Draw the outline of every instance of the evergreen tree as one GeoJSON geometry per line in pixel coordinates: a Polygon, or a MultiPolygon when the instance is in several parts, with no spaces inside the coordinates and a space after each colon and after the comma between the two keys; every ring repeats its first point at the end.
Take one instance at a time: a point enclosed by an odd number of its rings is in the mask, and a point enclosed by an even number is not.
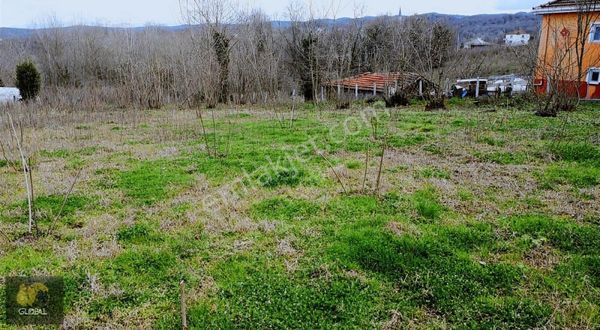
{"type": "Polygon", "coordinates": [[[37,96],[40,90],[41,86],[41,78],[39,72],[36,67],[34,63],[30,61],[25,61],[25,62],[18,64],[16,68],[16,87],[19,89],[22,99],[26,101],[33,99],[37,96]]]}

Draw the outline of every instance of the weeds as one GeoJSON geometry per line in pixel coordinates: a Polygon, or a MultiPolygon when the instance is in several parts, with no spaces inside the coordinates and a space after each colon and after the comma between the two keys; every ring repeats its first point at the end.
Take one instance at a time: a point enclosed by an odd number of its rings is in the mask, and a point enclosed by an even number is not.
{"type": "Polygon", "coordinates": [[[558,184],[569,184],[579,188],[593,187],[600,184],[600,168],[574,164],[565,163],[561,165],[552,165],[547,168],[540,177],[540,180],[544,188],[552,189],[558,184]]]}
{"type": "Polygon", "coordinates": [[[176,188],[190,184],[192,180],[192,176],[182,168],[172,163],[164,161],[147,161],[137,165],[130,170],[120,173],[117,177],[116,183],[118,188],[122,189],[128,197],[132,198],[136,203],[149,205],[164,199],[171,195],[176,188]]]}
{"type": "Polygon", "coordinates": [[[568,252],[584,254],[595,254],[600,248],[600,228],[595,225],[579,225],[563,219],[557,219],[545,216],[533,215],[529,216],[523,216],[507,219],[511,229],[517,233],[530,235],[534,238],[545,238],[549,240],[551,244],[558,248],[568,252]]]}
{"type": "Polygon", "coordinates": [[[490,162],[502,165],[522,165],[527,163],[530,158],[527,154],[518,152],[491,152],[493,153],[479,154],[477,155],[479,159],[486,162],[490,162]]]}
{"type": "Polygon", "coordinates": [[[271,188],[282,186],[296,186],[300,184],[302,180],[306,175],[306,172],[302,169],[295,167],[290,168],[282,167],[283,168],[267,169],[259,172],[256,176],[257,181],[264,187],[271,188]]]}
{"type": "Polygon", "coordinates": [[[216,308],[212,308],[210,303],[199,304],[190,311],[190,326],[200,328],[226,328],[237,327],[246,328],[250,327],[269,328],[273,327],[294,328],[321,328],[363,326],[368,327],[367,317],[375,308],[375,302],[370,298],[375,292],[368,284],[362,283],[358,280],[337,275],[330,278],[312,278],[307,274],[300,274],[291,278],[284,273],[275,269],[259,268],[254,270],[250,269],[245,281],[239,282],[228,282],[217,293],[217,298],[213,303],[216,308]],[[269,297],[265,302],[265,297],[269,297]]]}
{"type": "Polygon", "coordinates": [[[450,179],[450,175],[447,171],[440,169],[430,167],[426,167],[419,172],[420,177],[427,178],[449,179],[450,179]]]}
{"type": "Polygon", "coordinates": [[[276,197],[278,198],[268,199],[254,205],[251,212],[254,217],[260,219],[287,220],[303,220],[314,216],[318,214],[321,208],[316,204],[309,201],[290,198],[286,198],[276,197]]]}
{"type": "Polygon", "coordinates": [[[561,160],[567,161],[588,162],[596,165],[594,166],[600,167],[600,148],[593,145],[589,143],[581,143],[561,142],[556,143],[548,144],[548,150],[555,156],[561,160]]]}
{"type": "Polygon", "coordinates": [[[44,182],[33,198],[34,212],[41,230],[55,224],[51,235],[27,236],[28,208],[22,170],[17,155],[16,170],[9,163],[0,169],[0,273],[10,275],[56,274],[65,278],[67,323],[76,327],[172,328],[181,325],[180,284],[184,280],[189,328],[381,328],[407,325],[417,328],[589,328],[598,323],[599,252],[598,197],[594,109],[560,114],[569,120],[548,122],[527,112],[510,109],[474,115],[470,105],[458,102],[449,112],[422,112],[423,103],[400,110],[374,123],[354,115],[357,103],[348,111],[328,111],[296,105],[290,129],[291,108],[284,106],[276,109],[283,124],[274,121],[272,112],[254,109],[242,113],[220,109],[202,114],[207,124],[204,136],[194,111],[120,111],[80,117],[77,111],[58,120],[53,112],[35,112],[41,123],[34,140],[26,129],[23,136],[37,150],[32,183],[44,182]],[[243,181],[245,194],[222,194],[225,187],[243,181]],[[198,149],[198,145],[213,145],[216,137],[220,156],[198,149]],[[67,194],[75,168],[82,169],[77,187],[67,194]],[[206,196],[220,196],[216,203],[204,203],[206,196]],[[559,135],[572,142],[551,143],[559,135]],[[323,149],[326,159],[314,153],[323,149]]]}
{"type": "Polygon", "coordinates": [[[438,198],[436,192],[431,188],[426,188],[428,189],[421,190],[414,193],[412,197],[415,209],[419,215],[423,218],[427,220],[435,220],[439,218],[444,211],[444,207],[438,202],[438,198]]]}
{"type": "Polygon", "coordinates": [[[136,223],[134,225],[122,228],[117,232],[117,239],[122,242],[127,243],[132,243],[137,244],[149,242],[154,242],[160,240],[159,237],[155,231],[149,224],[145,223],[136,223]]]}

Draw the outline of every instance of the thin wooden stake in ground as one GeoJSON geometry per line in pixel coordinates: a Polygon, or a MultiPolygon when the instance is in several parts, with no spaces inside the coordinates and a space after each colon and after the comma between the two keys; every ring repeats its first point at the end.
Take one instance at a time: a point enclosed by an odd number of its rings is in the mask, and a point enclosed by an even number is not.
{"type": "Polygon", "coordinates": [[[54,230],[59,219],[61,217],[69,197],[70,197],[83,169],[84,168],[80,168],[74,178],[63,200],[59,210],[58,213],[54,214],[53,220],[48,231],[48,233],[50,233],[54,230]]]}
{"type": "Polygon", "coordinates": [[[31,180],[32,176],[30,167],[22,147],[22,129],[21,132],[21,138],[17,133],[11,114],[7,112],[8,117],[11,128],[16,141],[18,151],[20,155],[24,177],[27,193],[29,218],[28,229],[29,234],[32,234],[34,224],[33,207],[33,189],[31,180]]]}
{"type": "Polygon", "coordinates": [[[291,113],[290,124],[290,128],[293,128],[294,124],[295,110],[296,105],[295,101],[293,101],[292,106],[291,113]]]}
{"type": "Polygon", "coordinates": [[[204,120],[202,115],[202,111],[199,107],[197,110],[196,108],[196,115],[200,120],[201,125],[202,133],[205,143],[208,155],[209,156],[211,156],[211,149],[209,143],[208,137],[204,123],[204,120]]]}
{"type": "Polygon", "coordinates": [[[368,171],[369,160],[370,156],[370,145],[368,145],[367,148],[366,153],[363,179],[362,186],[362,193],[364,194],[365,192],[367,175],[368,171]]]}
{"type": "Polygon", "coordinates": [[[188,330],[187,317],[187,311],[185,295],[185,281],[182,280],[180,283],[180,296],[181,314],[182,330],[188,330]]]}
{"type": "Polygon", "coordinates": [[[380,191],[380,184],[382,171],[384,162],[385,152],[387,148],[388,139],[388,135],[386,133],[384,140],[380,162],[378,172],[376,184],[376,194],[379,195],[380,191]]]}
{"type": "MultiPolygon", "coordinates": [[[[33,214],[32,215],[32,219],[34,219],[35,215],[34,211],[32,210],[35,210],[35,206],[34,204],[35,202],[34,195],[33,177],[32,172],[31,157],[27,157],[27,166],[29,177],[30,191],[29,191],[31,203],[30,206],[31,209],[33,214]]],[[[30,225],[30,232],[33,231],[31,227],[35,227],[37,232],[37,225],[34,220],[30,225]]]]}
{"type": "Polygon", "coordinates": [[[333,172],[337,179],[345,195],[346,193],[347,195],[347,191],[341,179],[341,178],[335,170],[332,163],[327,159],[323,152],[319,151],[316,151],[326,162],[330,168],[333,172]]]}

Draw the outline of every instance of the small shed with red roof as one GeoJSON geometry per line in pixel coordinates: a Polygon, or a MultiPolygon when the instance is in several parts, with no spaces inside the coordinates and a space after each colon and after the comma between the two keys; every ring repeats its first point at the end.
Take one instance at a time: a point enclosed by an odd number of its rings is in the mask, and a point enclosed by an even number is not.
{"type": "Polygon", "coordinates": [[[428,92],[431,83],[416,73],[402,72],[375,73],[367,72],[342,79],[332,80],[324,84],[329,89],[330,93],[341,95],[353,95],[357,98],[363,98],[377,96],[387,96],[399,93],[406,95],[418,96],[428,92]]]}

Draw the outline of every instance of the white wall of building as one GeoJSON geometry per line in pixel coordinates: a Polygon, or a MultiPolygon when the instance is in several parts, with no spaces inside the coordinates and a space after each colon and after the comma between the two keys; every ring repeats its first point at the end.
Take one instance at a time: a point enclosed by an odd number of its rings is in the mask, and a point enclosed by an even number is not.
{"type": "Polygon", "coordinates": [[[509,46],[516,46],[527,45],[531,39],[531,35],[527,34],[507,34],[505,38],[505,44],[509,46]]]}

